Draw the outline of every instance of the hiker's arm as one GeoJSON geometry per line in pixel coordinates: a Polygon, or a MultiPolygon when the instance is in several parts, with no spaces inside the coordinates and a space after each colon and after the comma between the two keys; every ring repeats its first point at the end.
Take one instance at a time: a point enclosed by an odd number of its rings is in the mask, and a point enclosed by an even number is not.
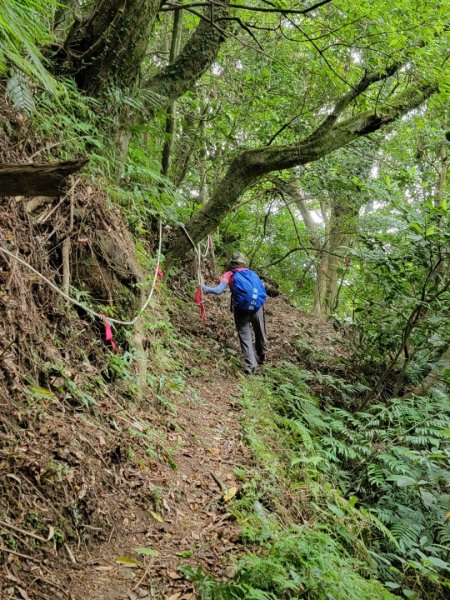
{"type": "Polygon", "coordinates": [[[214,287],[210,287],[205,285],[202,286],[202,290],[207,294],[211,294],[218,295],[222,294],[228,287],[228,282],[226,279],[222,279],[218,285],[214,287]]]}

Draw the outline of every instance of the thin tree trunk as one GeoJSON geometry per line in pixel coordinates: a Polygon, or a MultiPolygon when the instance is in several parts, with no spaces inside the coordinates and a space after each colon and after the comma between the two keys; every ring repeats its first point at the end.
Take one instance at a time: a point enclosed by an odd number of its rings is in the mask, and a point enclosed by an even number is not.
{"type": "Polygon", "coordinates": [[[331,208],[328,239],[328,253],[327,286],[325,302],[325,306],[326,314],[330,314],[335,310],[338,288],[338,272],[346,257],[356,226],[355,222],[359,212],[359,204],[357,199],[352,197],[334,201],[331,208]]]}
{"type": "Polygon", "coordinates": [[[313,314],[317,317],[321,318],[325,316],[327,311],[327,305],[326,307],[327,298],[328,258],[328,254],[322,254],[320,259],[316,265],[316,279],[314,291],[313,310],[313,314]]]}
{"type": "Polygon", "coordinates": [[[200,145],[199,152],[199,194],[198,203],[202,206],[206,204],[207,198],[206,168],[206,157],[207,155],[206,150],[205,127],[205,121],[204,117],[205,113],[205,103],[202,99],[202,108],[201,112],[202,114],[201,119],[199,125],[199,141],[200,145]]]}
{"type": "Polygon", "coordinates": [[[69,225],[62,246],[62,262],[63,276],[62,287],[65,293],[69,295],[71,279],[70,259],[71,253],[71,236],[73,231],[74,225],[74,192],[72,187],[70,194],[69,219],[69,225]]]}
{"type": "MultiPolygon", "coordinates": [[[[176,129],[176,103],[174,99],[168,107],[166,115],[165,138],[162,155],[162,162],[161,171],[162,175],[168,177],[170,170],[173,151],[175,133],[176,129]]],[[[183,10],[174,11],[174,16],[169,59],[169,64],[173,64],[179,52],[180,46],[182,27],[181,29],[183,10]]]]}

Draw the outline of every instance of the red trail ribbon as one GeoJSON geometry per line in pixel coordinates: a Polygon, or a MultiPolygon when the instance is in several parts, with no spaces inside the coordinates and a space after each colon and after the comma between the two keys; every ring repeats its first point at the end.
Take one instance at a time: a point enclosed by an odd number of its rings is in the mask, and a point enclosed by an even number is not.
{"type": "Polygon", "coordinates": [[[111,326],[106,316],[107,315],[103,315],[104,320],[105,334],[105,340],[110,343],[111,346],[115,353],[120,353],[119,349],[113,338],[113,334],[111,326]]]}
{"type": "Polygon", "coordinates": [[[201,287],[198,287],[194,295],[194,302],[199,305],[200,309],[200,320],[203,324],[205,321],[206,314],[204,304],[203,293],[201,287]]]}

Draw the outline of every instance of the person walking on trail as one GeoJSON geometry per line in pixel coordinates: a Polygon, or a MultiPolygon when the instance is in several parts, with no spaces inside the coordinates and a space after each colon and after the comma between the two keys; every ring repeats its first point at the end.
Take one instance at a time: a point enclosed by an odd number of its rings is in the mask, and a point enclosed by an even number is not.
{"type": "Polygon", "coordinates": [[[231,309],[234,315],[234,319],[245,363],[244,370],[247,374],[255,374],[258,364],[262,365],[266,361],[267,343],[265,330],[264,305],[267,295],[263,284],[257,274],[248,268],[246,258],[239,252],[234,252],[227,266],[227,270],[221,278],[219,285],[212,287],[203,285],[202,290],[207,294],[221,295],[229,287],[231,291],[231,309]],[[252,339],[252,327],[255,335],[255,348],[252,339]]]}

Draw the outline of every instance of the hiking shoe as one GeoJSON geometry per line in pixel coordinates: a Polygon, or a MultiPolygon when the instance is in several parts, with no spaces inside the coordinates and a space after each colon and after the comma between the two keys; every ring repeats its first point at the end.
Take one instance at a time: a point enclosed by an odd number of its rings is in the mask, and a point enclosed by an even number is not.
{"type": "Polygon", "coordinates": [[[257,361],[259,365],[263,365],[266,361],[266,355],[264,354],[257,356],[257,361]]]}
{"type": "Polygon", "coordinates": [[[244,369],[244,373],[247,375],[252,375],[256,374],[256,367],[245,367],[244,369]]]}

